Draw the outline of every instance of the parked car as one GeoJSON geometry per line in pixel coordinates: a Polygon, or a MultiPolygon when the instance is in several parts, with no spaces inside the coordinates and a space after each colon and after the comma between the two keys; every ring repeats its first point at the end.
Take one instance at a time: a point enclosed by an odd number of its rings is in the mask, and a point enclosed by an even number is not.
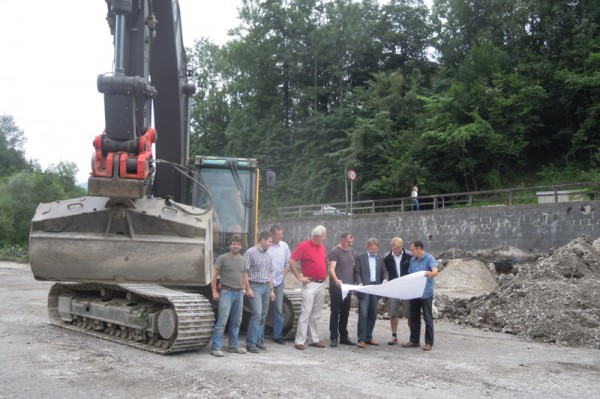
{"type": "Polygon", "coordinates": [[[312,216],[322,216],[343,215],[347,215],[350,214],[346,212],[338,209],[332,206],[326,205],[320,209],[314,212],[312,216]]]}

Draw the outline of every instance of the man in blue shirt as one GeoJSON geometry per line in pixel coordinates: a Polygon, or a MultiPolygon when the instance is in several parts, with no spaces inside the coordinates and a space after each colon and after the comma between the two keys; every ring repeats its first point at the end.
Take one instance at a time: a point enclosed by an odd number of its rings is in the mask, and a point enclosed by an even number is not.
{"type": "Polygon", "coordinates": [[[415,241],[410,246],[410,250],[413,256],[410,261],[408,273],[413,273],[421,271],[425,271],[425,276],[427,280],[422,297],[410,300],[411,325],[410,338],[409,342],[402,344],[403,347],[419,347],[421,326],[421,309],[426,328],[425,333],[425,344],[422,350],[429,351],[432,349],[434,342],[434,329],[432,311],[432,307],[434,291],[434,279],[438,274],[437,261],[433,256],[425,252],[422,241],[415,241]]]}

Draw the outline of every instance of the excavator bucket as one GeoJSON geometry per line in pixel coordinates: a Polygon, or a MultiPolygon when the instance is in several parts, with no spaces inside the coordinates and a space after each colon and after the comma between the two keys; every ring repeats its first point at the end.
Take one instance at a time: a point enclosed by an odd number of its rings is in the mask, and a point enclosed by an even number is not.
{"type": "Polygon", "coordinates": [[[30,261],[32,272],[37,280],[80,282],[146,283],[170,285],[208,285],[211,279],[212,259],[212,212],[162,199],[147,197],[135,200],[116,201],[106,197],[88,196],[81,198],[40,204],[31,223],[30,242],[30,261]]]}

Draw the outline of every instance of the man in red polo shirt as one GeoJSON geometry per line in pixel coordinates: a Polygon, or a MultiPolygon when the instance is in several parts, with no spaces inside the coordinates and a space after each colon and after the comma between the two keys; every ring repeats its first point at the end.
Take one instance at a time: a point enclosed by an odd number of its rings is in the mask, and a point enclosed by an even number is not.
{"type": "Polygon", "coordinates": [[[323,244],[326,238],[326,227],[319,225],[312,232],[310,239],[299,244],[291,256],[289,262],[291,270],[298,280],[302,282],[302,310],[298,321],[297,332],[295,338],[295,348],[304,351],[308,333],[310,335],[311,342],[309,346],[320,348],[325,348],[324,344],[320,342],[318,331],[318,324],[323,306],[325,295],[325,285],[327,265],[325,247],[323,244]],[[298,273],[297,262],[300,262],[302,270],[302,276],[298,273]]]}

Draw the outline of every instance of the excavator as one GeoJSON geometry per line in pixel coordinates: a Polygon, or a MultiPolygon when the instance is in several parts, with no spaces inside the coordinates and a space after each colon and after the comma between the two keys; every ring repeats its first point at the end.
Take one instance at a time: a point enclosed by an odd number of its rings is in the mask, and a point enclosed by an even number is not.
{"type": "MultiPolygon", "coordinates": [[[[190,101],[196,89],[187,79],[190,74],[183,45],[179,6],[176,0],[106,0],[108,10],[106,19],[114,40],[113,71],[97,76],[97,88],[104,95],[105,125],[103,133],[93,139],[92,169],[88,182],[88,196],[40,204],[31,222],[29,253],[31,269],[36,280],[55,281],[48,295],[49,319],[57,326],[158,354],[165,354],[196,350],[210,343],[216,310],[210,288],[214,258],[228,250],[227,243],[232,234],[241,234],[247,247],[254,245],[257,237],[258,212],[261,172],[255,159],[206,156],[197,156],[189,163],[190,101]]],[[[284,332],[288,338],[294,335],[301,305],[300,293],[286,290],[284,301],[284,332]]],[[[266,173],[267,184],[275,178],[272,174],[266,173]]],[[[266,325],[272,327],[272,313],[266,325]]]]}

